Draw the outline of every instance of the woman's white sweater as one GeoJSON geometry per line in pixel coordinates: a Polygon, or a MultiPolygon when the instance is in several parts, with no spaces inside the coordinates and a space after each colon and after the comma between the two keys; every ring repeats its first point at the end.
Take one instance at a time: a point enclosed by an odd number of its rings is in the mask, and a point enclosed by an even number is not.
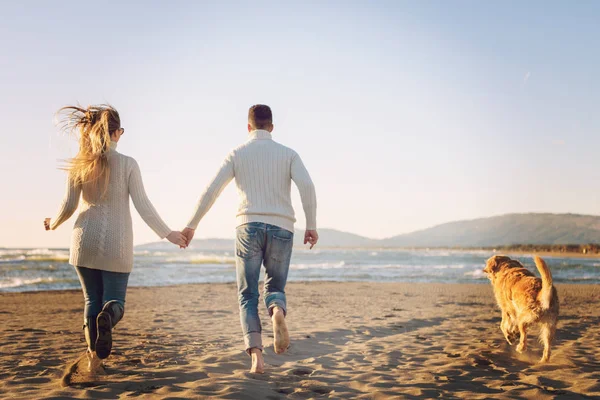
{"type": "MultiPolygon", "coordinates": [[[[116,143],[111,141],[111,148],[107,154],[110,170],[108,191],[103,199],[97,202],[88,202],[84,192],[81,201],[80,212],[73,229],[70,252],[70,264],[95,269],[126,273],[131,272],[133,265],[133,232],[129,197],[133,200],[134,206],[144,220],[156,233],[162,239],[172,231],[161,218],[146,195],[139,167],[135,159],[116,152],[116,143]]],[[[82,186],[73,184],[68,178],[66,194],[59,213],[51,222],[51,230],[55,229],[68,219],[78,207],[82,193],[82,186]]]]}

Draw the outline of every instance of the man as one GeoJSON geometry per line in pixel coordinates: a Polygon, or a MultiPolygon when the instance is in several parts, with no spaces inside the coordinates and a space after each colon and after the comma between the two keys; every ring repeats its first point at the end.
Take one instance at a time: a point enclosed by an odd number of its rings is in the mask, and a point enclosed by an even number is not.
{"type": "Polygon", "coordinates": [[[194,215],[183,232],[190,244],[198,224],[230,181],[235,178],[240,200],[237,216],[236,243],[236,261],[237,279],[240,307],[240,317],[246,350],[252,357],[251,373],[264,373],[264,363],[262,352],[261,324],[258,314],[258,283],[261,265],[265,266],[264,296],[266,305],[273,322],[275,353],[284,353],[289,345],[289,336],[285,321],[287,311],[285,289],[292,251],[295,216],[290,197],[292,180],[299,189],[306,218],[306,228],[304,244],[310,243],[311,250],[318,240],[316,225],[316,197],[314,185],[298,154],[294,151],[272,140],[273,123],[271,109],[265,105],[254,105],[249,109],[248,124],[249,139],[242,145],[233,150],[226,158],[217,174],[199,199],[194,215]]]}

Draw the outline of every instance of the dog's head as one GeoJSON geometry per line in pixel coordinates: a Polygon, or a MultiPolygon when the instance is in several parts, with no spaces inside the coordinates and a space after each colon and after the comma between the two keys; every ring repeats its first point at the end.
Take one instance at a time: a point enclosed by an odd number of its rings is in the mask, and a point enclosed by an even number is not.
{"type": "Polygon", "coordinates": [[[486,263],[486,267],[482,270],[487,274],[488,279],[492,280],[498,272],[502,269],[504,265],[508,264],[513,260],[506,256],[496,255],[489,258],[486,263]]]}

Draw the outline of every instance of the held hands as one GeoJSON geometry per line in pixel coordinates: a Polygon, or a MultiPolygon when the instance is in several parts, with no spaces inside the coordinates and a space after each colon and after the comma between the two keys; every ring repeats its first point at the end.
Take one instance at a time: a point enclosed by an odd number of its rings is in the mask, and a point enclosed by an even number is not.
{"type": "Polygon", "coordinates": [[[44,221],[44,226],[46,231],[49,231],[50,230],[50,226],[51,218],[45,218],[44,221]]]}
{"type": "Polygon", "coordinates": [[[304,244],[310,243],[310,249],[311,249],[317,244],[319,237],[319,236],[316,230],[306,230],[305,233],[304,240],[304,244]]]}
{"type": "Polygon", "coordinates": [[[194,229],[187,227],[182,231],[182,233],[186,238],[188,245],[190,244],[193,238],[195,233],[195,229],[194,229]]]}
{"type": "Polygon", "coordinates": [[[176,231],[171,231],[166,237],[167,240],[176,245],[180,246],[180,248],[185,248],[188,246],[188,242],[185,236],[180,232],[176,231]]]}

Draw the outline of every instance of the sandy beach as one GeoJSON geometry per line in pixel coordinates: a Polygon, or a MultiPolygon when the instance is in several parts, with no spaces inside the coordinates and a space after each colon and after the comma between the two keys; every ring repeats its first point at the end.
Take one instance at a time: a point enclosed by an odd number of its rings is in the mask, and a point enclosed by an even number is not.
{"type": "MultiPolygon", "coordinates": [[[[271,346],[264,351],[268,371],[263,375],[248,374],[249,358],[243,351],[234,284],[209,284],[129,289],[126,316],[115,332],[115,350],[106,363],[107,375],[93,378],[79,372],[76,365],[68,387],[60,384],[65,368],[78,359],[85,349],[81,327],[82,295],[77,291],[0,294],[0,398],[153,398],[176,399],[201,398],[260,399],[295,398],[509,398],[580,398],[600,396],[600,361],[597,350],[600,346],[600,287],[588,285],[557,285],[561,303],[559,329],[550,364],[536,365],[542,349],[532,336],[527,355],[518,355],[504,340],[498,326],[500,319],[489,285],[366,283],[292,283],[288,285],[289,309],[288,322],[292,337],[292,346],[286,355],[275,355],[271,346]]],[[[264,345],[272,344],[271,323],[262,307],[264,345]]]]}

